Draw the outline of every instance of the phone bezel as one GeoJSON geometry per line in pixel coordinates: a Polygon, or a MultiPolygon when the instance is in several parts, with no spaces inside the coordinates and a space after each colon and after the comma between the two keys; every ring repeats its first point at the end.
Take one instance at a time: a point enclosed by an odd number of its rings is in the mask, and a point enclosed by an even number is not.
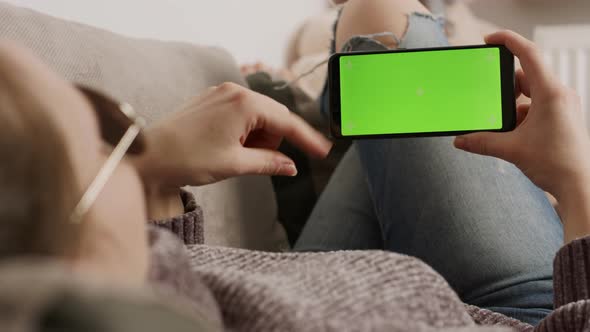
{"type": "Polygon", "coordinates": [[[335,138],[344,138],[348,139],[371,138],[415,137],[452,136],[475,132],[479,132],[482,130],[454,131],[410,133],[379,134],[343,136],[341,133],[340,94],[340,72],[339,59],[343,56],[357,56],[388,53],[402,53],[434,51],[468,49],[489,48],[499,48],[500,52],[500,64],[501,78],[502,128],[493,130],[484,130],[492,132],[504,132],[513,130],[516,126],[516,112],[514,55],[503,45],[472,45],[468,46],[460,46],[412,49],[402,49],[382,51],[336,53],[331,56],[328,63],[328,91],[330,127],[331,135],[335,138]]]}

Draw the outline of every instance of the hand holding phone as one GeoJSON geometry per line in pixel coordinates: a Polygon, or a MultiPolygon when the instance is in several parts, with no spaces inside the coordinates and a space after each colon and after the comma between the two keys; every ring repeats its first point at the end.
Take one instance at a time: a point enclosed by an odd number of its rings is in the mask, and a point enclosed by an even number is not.
{"type": "Polygon", "coordinates": [[[329,105],[331,132],[334,137],[365,138],[435,136],[452,135],[476,131],[508,131],[514,129],[516,121],[514,77],[514,56],[503,45],[480,45],[475,46],[348,53],[334,54],[329,61],[329,105]]]}
{"type": "Polygon", "coordinates": [[[521,169],[533,182],[559,199],[581,183],[586,187],[585,179],[590,179],[590,143],[579,98],[574,91],[561,84],[544,65],[541,55],[532,42],[511,31],[503,31],[488,36],[485,42],[504,44],[519,58],[522,68],[516,73],[517,85],[517,97],[522,93],[531,99],[531,104],[518,105],[517,128],[510,133],[476,133],[458,137],[455,141],[455,147],[471,152],[498,157],[513,163],[521,169]]]}
{"type": "Polygon", "coordinates": [[[488,36],[485,42],[506,45],[519,59],[523,69],[517,72],[517,95],[523,94],[531,98],[531,103],[518,106],[517,127],[514,131],[506,133],[475,133],[457,137],[455,141],[456,147],[470,152],[497,157],[513,163],[535,184],[555,197],[558,203],[557,210],[563,222],[565,242],[590,234],[590,142],[579,98],[574,91],[564,86],[544,66],[540,53],[532,42],[511,31],[503,31],[488,36]]]}

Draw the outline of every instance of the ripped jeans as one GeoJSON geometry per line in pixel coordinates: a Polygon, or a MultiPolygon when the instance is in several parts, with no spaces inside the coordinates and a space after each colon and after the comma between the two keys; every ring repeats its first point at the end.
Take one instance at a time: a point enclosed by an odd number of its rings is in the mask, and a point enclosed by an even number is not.
{"type": "MultiPolygon", "coordinates": [[[[542,191],[534,185],[513,165],[495,158],[474,155],[454,149],[451,137],[425,138],[357,140],[342,159],[311,215],[294,249],[300,251],[316,251],[382,249],[414,256],[426,262],[443,276],[466,303],[485,308],[534,324],[546,316],[553,308],[552,262],[555,254],[562,244],[563,234],[561,223],[555,211],[542,191]]],[[[411,14],[404,39],[399,40],[398,47],[409,48],[446,46],[448,42],[443,30],[443,20],[426,15],[411,14]]],[[[359,36],[351,39],[344,47],[344,51],[384,50],[385,46],[368,36],[359,36]]],[[[324,90],[323,103],[327,96],[324,90]]]]}

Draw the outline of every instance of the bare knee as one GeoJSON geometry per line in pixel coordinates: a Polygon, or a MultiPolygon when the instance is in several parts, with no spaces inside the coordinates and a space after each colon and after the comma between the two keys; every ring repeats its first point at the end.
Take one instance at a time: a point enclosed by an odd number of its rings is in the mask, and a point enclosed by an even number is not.
{"type": "MultiPolygon", "coordinates": [[[[363,35],[384,32],[393,32],[399,39],[403,36],[407,27],[408,15],[413,12],[429,13],[428,9],[421,4],[418,0],[349,0],[344,6],[335,36],[336,44],[336,50],[340,50],[346,41],[356,35],[363,35]]],[[[375,38],[390,48],[398,47],[392,38],[384,37],[377,37],[375,38]]]]}

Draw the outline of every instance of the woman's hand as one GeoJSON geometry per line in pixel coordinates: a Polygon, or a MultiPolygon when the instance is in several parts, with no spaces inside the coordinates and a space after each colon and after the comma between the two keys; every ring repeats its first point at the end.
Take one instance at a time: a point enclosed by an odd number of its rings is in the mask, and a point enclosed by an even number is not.
{"type": "Polygon", "coordinates": [[[147,183],[160,183],[156,187],[178,188],[187,185],[195,186],[213,183],[231,177],[248,174],[293,176],[297,174],[296,166],[291,159],[276,150],[284,138],[314,157],[323,158],[328,154],[332,144],[322,135],[282,105],[267,97],[233,83],[225,83],[217,87],[212,87],[199,96],[189,101],[180,112],[175,113],[157,124],[146,132],[148,147],[146,154],[135,161],[140,173],[147,183]]]}
{"type": "Polygon", "coordinates": [[[455,141],[456,147],[470,152],[497,157],[513,163],[538,186],[551,194],[557,199],[559,212],[566,230],[566,239],[572,239],[590,233],[590,156],[590,142],[580,104],[580,100],[574,91],[563,86],[544,66],[539,52],[532,42],[511,31],[503,31],[485,37],[488,44],[503,44],[519,58],[523,70],[517,70],[517,98],[521,93],[531,98],[531,104],[519,104],[517,112],[517,127],[513,132],[501,133],[482,132],[457,137],[455,141]]]}

